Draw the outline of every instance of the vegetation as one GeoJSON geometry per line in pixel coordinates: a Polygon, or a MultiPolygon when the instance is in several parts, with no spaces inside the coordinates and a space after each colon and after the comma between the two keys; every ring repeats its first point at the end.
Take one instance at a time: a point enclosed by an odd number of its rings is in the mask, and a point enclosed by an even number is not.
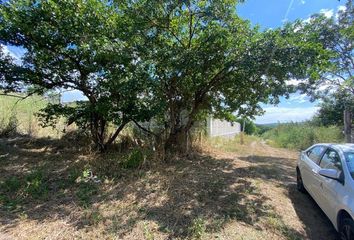
{"type": "MultiPolygon", "coordinates": [[[[318,111],[316,115],[312,120],[314,124],[319,125],[328,126],[333,125],[340,126],[344,126],[344,119],[343,114],[346,108],[350,110],[350,112],[354,112],[354,97],[351,102],[344,96],[338,92],[334,94],[332,94],[327,97],[322,98],[323,101],[319,104],[320,109],[318,111]]],[[[353,118],[352,121],[354,120],[353,118]]]]}
{"type": "Polygon", "coordinates": [[[35,139],[27,137],[12,139],[0,138],[0,216],[0,231],[11,239],[16,236],[26,239],[44,239],[51,236],[57,236],[63,239],[181,239],[219,239],[306,239],[312,237],[319,239],[334,239],[335,231],[318,207],[305,195],[297,194],[295,185],[288,182],[295,182],[295,170],[297,153],[289,150],[271,148],[253,136],[245,138],[244,145],[240,144],[239,139],[217,139],[218,144],[203,141],[202,152],[195,152],[176,161],[172,159],[162,165],[153,162],[134,168],[125,169],[124,157],[117,157],[118,152],[92,153],[86,144],[63,139],[35,139]],[[111,164],[114,159],[116,165],[111,164]],[[224,145],[230,149],[225,150],[224,145]]]}
{"type": "MultiPolygon", "coordinates": [[[[28,94],[36,93],[41,94],[49,90],[74,89],[79,90],[89,101],[80,102],[73,106],[50,104],[43,109],[41,117],[46,125],[55,125],[60,116],[66,116],[68,126],[75,122],[80,128],[89,130],[96,147],[102,151],[115,140],[126,124],[131,120],[142,121],[149,119],[147,113],[153,106],[146,98],[142,103],[139,97],[151,87],[144,64],[139,64],[139,57],[136,53],[135,45],[143,45],[133,36],[129,33],[129,20],[118,12],[115,5],[109,1],[87,1],[75,0],[66,2],[44,1],[34,2],[23,0],[19,1],[9,1],[1,4],[0,9],[1,22],[0,29],[0,42],[24,48],[26,52],[22,58],[20,66],[7,69],[3,74],[1,86],[7,91],[16,90],[23,91],[26,85],[32,86],[28,94]],[[111,135],[107,136],[108,123],[112,123],[117,127],[111,135]]],[[[8,56],[3,56],[4,65],[10,65],[8,56]]],[[[120,8],[124,8],[123,4],[120,8]]]]}
{"type": "Polygon", "coordinates": [[[329,18],[322,14],[318,14],[311,17],[309,21],[297,22],[298,29],[308,28],[315,33],[325,50],[329,52],[331,56],[329,61],[316,73],[314,79],[310,78],[300,85],[301,90],[315,98],[323,99],[328,99],[328,94],[333,99],[341,104],[337,111],[342,111],[342,119],[345,119],[344,124],[344,130],[347,142],[352,142],[351,136],[352,120],[354,101],[354,43],[354,7],[353,0],[348,0],[346,4],[346,9],[339,11],[336,15],[329,18]]]}
{"type": "Polygon", "coordinates": [[[57,129],[47,128],[44,129],[39,126],[40,123],[37,118],[36,115],[40,110],[47,106],[48,102],[45,98],[37,95],[33,95],[25,99],[21,99],[26,95],[17,94],[13,96],[5,96],[0,94],[0,136],[5,137],[12,136],[16,134],[15,133],[28,135],[36,137],[40,136],[44,137],[46,136],[57,137],[61,136],[61,132],[64,128],[63,120],[58,123],[57,129]]]}
{"type": "Polygon", "coordinates": [[[156,134],[145,128],[161,142],[166,150],[184,153],[188,148],[188,133],[196,121],[207,114],[223,119],[233,119],[234,112],[243,117],[252,116],[261,112],[260,103],[276,103],[280,95],[287,94],[294,89],[285,84],[289,78],[297,79],[314,78],[329,57],[317,40],[317,35],[307,28],[300,29],[296,26],[289,24],[280,29],[261,31],[236,15],[235,8],[239,1],[203,1],[123,1],[73,0],[66,2],[17,0],[4,2],[0,7],[0,39],[2,43],[24,48],[26,52],[18,64],[2,52],[0,57],[4,71],[1,76],[1,87],[8,91],[24,91],[28,85],[28,94],[39,93],[61,89],[76,89],[83,93],[88,100],[69,106],[52,103],[42,110],[41,118],[46,125],[55,125],[59,116],[65,116],[68,124],[75,123],[79,127],[89,131],[97,149],[104,151],[116,139],[128,122],[138,123],[154,119],[162,128],[156,134]],[[110,135],[109,126],[115,129],[110,135]]]}
{"type": "Polygon", "coordinates": [[[344,141],[341,127],[333,126],[316,126],[308,122],[306,123],[290,123],[280,124],[276,127],[266,132],[261,136],[269,140],[270,144],[274,146],[279,147],[299,150],[303,150],[316,143],[332,142],[336,143],[340,143],[344,141]]]}

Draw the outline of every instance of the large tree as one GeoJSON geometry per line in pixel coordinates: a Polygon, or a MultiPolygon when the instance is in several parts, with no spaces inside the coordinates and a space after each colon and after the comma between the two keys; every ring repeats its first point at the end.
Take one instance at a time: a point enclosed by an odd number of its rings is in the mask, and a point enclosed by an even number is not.
{"type": "MultiPolygon", "coordinates": [[[[25,53],[17,67],[14,71],[6,71],[1,75],[2,87],[9,90],[25,91],[26,86],[31,86],[32,92],[41,93],[50,90],[74,89],[80,91],[88,100],[72,105],[51,104],[40,114],[46,124],[53,123],[60,116],[66,116],[69,124],[74,122],[84,129],[89,129],[92,135],[93,141],[100,150],[104,150],[113,142],[120,132],[129,121],[143,121],[149,119],[152,105],[148,102],[147,93],[151,86],[148,82],[147,71],[137,56],[135,48],[139,41],[138,37],[134,37],[129,30],[130,19],[126,18],[118,11],[120,7],[108,0],[31,1],[23,0],[13,0],[0,4],[0,43],[14,45],[25,49],[25,53]],[[116,129],[111,135],[107,137],[107,128],[109,123],[113,123],[116,129]]],[[[5,58],[1,58],[4,64],[10,62],[5,58]]]]}
{"type": "Polygon", "coordinates": [[[281,29],[269,30],[262,32],[256,27],[251,27],[249,22],[242,19],[236,14],[237,0],[218,0],[150,1],[131,1],[132,16],[136,16],[137,23],[144,28],[142,33],[145,37],[144,51],[141,52],[141,58],[145,61],[150,62],[150,76],[156,84],[153,95],[164,107],[159,117],[166,128],[166,135],[165,148],[185,152],[188,146],[188,133],[195,122],[201,114],[210,114],[219,118],[232,119],[232,112],[242,116],[252,116],[262,111],[260,103],[276,103],[280,95],[288,93],[291,89],[286,84],[286,80],[303,78],[316,72],[322,61],[322,45],[309,42],[313,37],[299,32],[290,24],[281,29]]]}
{"type": "Polygon", "coordinates": [[[340,97],[336,100],[342,103],[342,107],[337,109],[337,111],[342,111],[344,121],[346,140],[348,142],[352,142],[351,135],[352,112],[354,100],[354,8],[352,0],[348,0],[345,6],[336,14],[329,18],[322,14],[317,14],[313,16],[308,20],[297,23],[299,29],[307,29],[313,34],[317,35],[317,41],[321,43],[326,50],[330,52],[331,57],[327,63],[323,67],[313,78],[308,78],[304,83],[300,85],[302,90],[317,99],[326,99],[330,95],[340,97]]]}

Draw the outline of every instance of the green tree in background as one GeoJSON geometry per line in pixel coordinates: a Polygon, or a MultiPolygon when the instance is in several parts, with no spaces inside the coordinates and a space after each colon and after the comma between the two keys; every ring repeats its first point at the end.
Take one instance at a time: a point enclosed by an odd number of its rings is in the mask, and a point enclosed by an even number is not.
{"type": "Polygon", "coordinates": [[[326,126],[335,125],[343,127],[344,124],[343,113],[345,110],[346,104],[350,106],[350,111],[354,113],[354,102],[350,103],[346,97],[339,94],[341,93],[339,92],[336,93],[322,99],[323,100],[319,105],[320,108],[317,113],[314,117],[312,121],[317,125],[321,125],[326,126]]]}
{"type": "Polygon", "coordinates": [[[351,133],[352,112],[354,100],[354,10],[353,1],[349,0],[346,4],[346,9],[340,11],[332,17],[328,18],[323,14],[318,14],[311,17],[309,21],[303,21],[297,25],[298,29],[307,29],[316,35],[319,42],[323,45],[325,49],[331,53],[331,57],[327,64],[323,65],[322,70],[316,73],[312,78],[308,78],[306,82],[300,85],[302,91],[307,93],[314,98],[321,98],[328,102],[329,94],[341,105],[336,111],[342,111],[342,119],[344,119],[345,133],[347,142],[352,142],[351,133]]]}

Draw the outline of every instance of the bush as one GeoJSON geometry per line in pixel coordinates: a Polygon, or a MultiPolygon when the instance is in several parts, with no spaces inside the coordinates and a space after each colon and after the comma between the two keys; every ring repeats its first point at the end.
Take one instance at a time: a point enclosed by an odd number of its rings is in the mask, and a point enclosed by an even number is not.
{"type": "Polygon", "coordinates": [[[140,167],[144,160],[144,155],[142,151],[138,149],[134,149],[129,155],[127,159],[126,160],[122,162],[122,167],[128,169],[134,169],[140,167]]]}
{"type": "Polygon", "coordinates": [[[12,113],[8,120],[7,124],[4,117],[3,119],[2,117],[0,124],[0,137],[10,137],[17,134],[18,121],[16,115],[17,114],[12,113]]]}
{"type": "Polygon", "coordinates": [[[47,197],[48,193],[48,189],[47,180],[45,176],[44,175],[43,171],[39,170],[36,170],[27,175],[25,179],[27,184],[26,189],[26,193],[33,197],[34,198],[38,199],[47,197]]]}
{"type": "Polygon", "coordinates": [[[264,138],[270,140],[270,144],[274,146],[278,147],[301,150],[299,149],[305,149],[312,145],[316,143],[332,142],[336,143],[343,142],[344,138],[342,132],[340,128],[335,126],[325,127],[321,126],[321,127],[314,126],[308,123],[290,123],[286,124],[281,124],[277,126],[277,127],[266,132],[262,135],[264,138]]]}

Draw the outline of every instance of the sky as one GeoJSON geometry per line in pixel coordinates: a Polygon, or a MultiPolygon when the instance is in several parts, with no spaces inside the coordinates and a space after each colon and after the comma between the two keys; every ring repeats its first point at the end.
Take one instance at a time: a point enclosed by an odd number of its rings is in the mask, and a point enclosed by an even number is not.
{"type": "MultiPolygon", "coordinates": [[[[242,17],[249,20],[254,25],[259,25],[263,29],[274,28],[279,27],[287,21],[293,21],[297,19],[308,19],[312,14],[321,12],[330,17],[345,5],[345,1],[333,0],[247,0],[243,3],[238,5],[236,12],[242,17]]],[[[289,100],[282,97],[280,102],[277,106],[261,104],[261,105],[265,111],[264,115],[255,117],[255,122],[259,124],[282,122],[301,122],[309,119],[318,111],[317,102],[310,102],[308,96],[295,93],[296,94],[291,94],[289,100]]],[[[66,102],[86,99],[79,91],[71,91],[69,92],[65,92],[62,96],[62,101],[66,102]]],[[[16,59],[20,59],[24,52],[24,49],[8,46],[5,49],[16,59]]]]}
{"type": "MultiPolygon", "coordinates": [[[[306,19],[315,13],[323,13],[329,18],[345,5],[345,1],[331,0],[250,0],[246,0],[245,3],[239,5],[237,9],[238,14],[242,17],[249,20],[254,25],[258,24],[263,29],[274,28],[279,27],[287,21],[293,21],[297,19],[306,19]]],[[[280,102],[277,106],[271,105],[261,105],[265,111],[264,115],[256,117],[255,122],[259,124],[282,122],[299,122],[311,119],[318,109],[318,102],[310,102],[308,96],[295,93],[296,94],[291,94],[289,99],[281,98],[280,102]]]]}

